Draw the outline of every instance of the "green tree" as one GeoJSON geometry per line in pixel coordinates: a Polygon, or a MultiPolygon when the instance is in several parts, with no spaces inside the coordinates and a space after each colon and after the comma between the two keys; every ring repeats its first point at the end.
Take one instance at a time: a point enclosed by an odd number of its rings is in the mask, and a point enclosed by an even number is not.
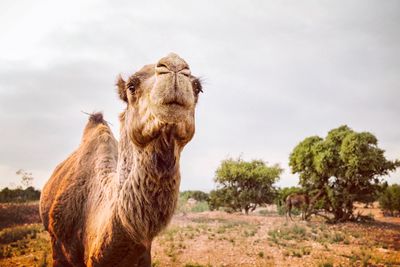
{"type": "Polygon", "coordinates": [[[379,203],[381,208],[385,213],[389,213],[392,216],[394,216],[396,211],[399,215],[400,213],[400,185],[398,184],[392,184],[394,185],[387,186],[382,193],[379,199],[379,203]]]}
{"type": "Polygon", "coordinates": [[[206,193],[202,191],[198,190],[188,190],[180,193],[180,196],[186,200],[187,200],[190,198],[192,198],[196,200],[197,201],[207,201],[209,197],[210,196],[206,193]]]}
{"type": "Polygon", "coordinates": [[[263,160],[254,160],[247,162],[240,158],[236,159],[228,159],[224,160],[216,171],[214,180],[217,184],[217,189],[210,192],[210,196],[209,205],[211,209],[222,207],[225,207],[233,211],[240,211],[244,210],[247,215],[249,211],[252,211],[259,205],[273,202],[275,198],[276,190],[273,184],[280,179],[279,178],[283,170],[278,165],[268,166],[263,160]]]}
{"type": "Polygon", "coordinates": [[[323,205],[327,211],[333,213],[335,221],[345,221],[353,218],[353,203],[356,201],[364,201],[381,189],[381,177],[396,169],[400,165],[400,161],[390,161],[385,158],[384,151],[378,147],[378,140],[374,135],[368,132],[356,132],[345,125],[330,131],[325,139],[317,136],[313,136],[306,138],[295,147],[290,155],[289,164],[293,173],[298,173],[300,177],[300,184],[309,192],[323,189],[325,192],[322,197],[324,201],[323,205]]]}

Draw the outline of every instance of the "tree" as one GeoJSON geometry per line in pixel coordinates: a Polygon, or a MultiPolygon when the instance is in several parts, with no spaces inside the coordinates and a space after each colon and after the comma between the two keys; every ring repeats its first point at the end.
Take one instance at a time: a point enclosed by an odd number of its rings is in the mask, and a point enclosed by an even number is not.
{"type": "Polygon", "coordinates": [[[211,210],[220,207],[226,207],[234,211],[240,211],[244,210],[247,215],[249,211],[253,211],[258,205],[272,203],[275,198],[276,191],[273,185],[278,180],[283,170],[278,165],[268,166],[263,160],[254,160],[247,162],[239,158],[235,160],[230,158],[229,159],[223,160],[220,166],[216,171],[214,180],[217,184],[217,189],[210,192],[210,198],[209,203],[211,210]]]}
{"type": "Polygon", "coordinates": [[[319,190],[324,190],[325,192],[322,197],[324,201],[323,205],[327,211],[333,213],[334,217],[334,221],[345,221],[353,218],[353,202],[358,201],[363,202],[381,189],[381,177],[396,169],[400,165],[400,161],[390,161],[385,158],[384,151],[378,147],[378,140],[374,135],[368,132],[356,132],[344,125],[330,131],[325,139],[317,136],[313,136],[306,138],[295,147],[290,155],[289,164],[293,173],[298,173],[300,177],[300,184],[309,192],[319,190]]]}
{"type": "Polygon", "coordinates": [[[34,178],[33,179],[32,173],[26,171],[22,169],[19,169],[16,173],[16,174],[21,176],[21,183],[24,188],[27,188],[31,186],[34,178]]]}
{"type": "Polygon", "coordinates": [[[195,199],[195,200],[200,202],[203,201],[207,201],[209,197],[210,196],[206,193],[202,191],[198,190],[188,190],[180,193],[181,197],[187,200],[190,198],[195,199]]]}
{"type": "Polygon", "coordinates": [[[400,185],[398,184],[392,184],[394,185],[387,186],[383,191],[379,199],[380,208],[382,209],[384,213],[388,213],[392,216],[394,216],[396,211],[399,215],[400,213],[400,185]]]}

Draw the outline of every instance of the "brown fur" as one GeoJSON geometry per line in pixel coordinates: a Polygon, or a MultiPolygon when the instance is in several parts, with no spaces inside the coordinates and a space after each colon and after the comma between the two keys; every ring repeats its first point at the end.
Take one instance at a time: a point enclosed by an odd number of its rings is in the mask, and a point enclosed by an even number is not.
{"type": "Polygon", "coordinates": [[[98,113],[91,116],[85,128],[79,148],[57,167],[42,191],[40,203],[40,214],[46,230],[50,233],[52,243],[54,266],[151,266],[150,252],[152,240],[169,222],[176,206],[180,181],[179,163],[181,150],[194,135],[194,110],[201,87],[198,79],[191,75],[185,61],[173,53],[159,61],[157,65],[148,65],[134,75],[126,82],[119,76],[117,83],[119,96],[128,105],[120,117],[121,127],[120,131],[121,141],[117,142],[102,115],[98,113]]]}
{"type": "Polygon", "coordinates": [[[307,210],[309,206],[310,203],[309,198],[307,194],[299,193],[293,193],[288,196],[285,201],[286,212],[286,216],[289,216],[291,220],[293,220],[291,216],[291,211],[293,207],[299,208],[301,211],[301,219],[304,220],[306,219],[307,210]]]}
{"type": "Polygon", "coordinates": [[[303,220],[307,220],[310,215],[310,213],[313,209],[316,202],[325,192],[324,189],[321,189],[310,200],[308,194],[304,193],[295,193],[291,194],[287,197],[285,201],[286,215],[286,220],[288,216],[289,216],[291,220],[293,220],[291,216],[291,211],[293,207],[299,208],[301,211],[301,219],[303,220]]]}

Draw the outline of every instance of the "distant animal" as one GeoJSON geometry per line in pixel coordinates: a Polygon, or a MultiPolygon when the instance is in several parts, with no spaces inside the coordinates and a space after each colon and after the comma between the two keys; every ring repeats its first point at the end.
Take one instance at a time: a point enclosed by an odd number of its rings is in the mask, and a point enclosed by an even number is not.
{"type": "Polygon", "coordinates": [[[116,141],[108,124],[101,113],[92,114],[83,132],[81,144],[68,158],[58,165],[42,191],[40,202],[40,213],[45,229],[50,233],[52,246],[53,266],[75,267],[92,266],[102,266],[113,267],[134,266],[147,267],[151,266],[151,247],[153,238],[169,223],[177,203],[180,181],[179,161],[181,152],[186,144],[191,140],[195,132],[195,107],[202,88],[199,79],[192,75],[187,63],[176,54],[171,53],[154,64],[145,66],[125,81],[120,76],[117,82],[119,96],[127,106],[120,116],[120,142],[116,141]]]}
{"type": "Polygon", "coordinates": [[[288,216],[292,221],[293,219],[291,215],[292,209],[294,207],[300,209],[301,213],[301,219],[306,221],[307,217],[307,212],[310,204],[310,200],[307,194],[303,193],[295,193],[288,195],[285,200],[286,218],[286,220],[288,216]]]}

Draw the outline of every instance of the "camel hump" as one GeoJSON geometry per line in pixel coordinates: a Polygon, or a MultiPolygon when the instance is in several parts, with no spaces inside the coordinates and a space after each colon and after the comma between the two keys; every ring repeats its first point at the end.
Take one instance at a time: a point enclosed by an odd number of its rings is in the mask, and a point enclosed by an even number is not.
{"type": "Polygon", "coordinates": [[[101,112],[98,112],[91,114],[89,118],[89,121],[96,124],[105,123],[105,121],[103,117],[103,114],[101,112]]]}
{"type": "Polygon", "coordinates": [[[109,140],[115,141],[111,130],[106,120],[104,120],[103,114],[100,112],[97,112],[93,113],[84,113],[89,115],[89,118],[83,132],[82,142],[84,143],[91,142],[97,142],[100,140],[107,141],[105,142],[111,141],[109,140]]]}

